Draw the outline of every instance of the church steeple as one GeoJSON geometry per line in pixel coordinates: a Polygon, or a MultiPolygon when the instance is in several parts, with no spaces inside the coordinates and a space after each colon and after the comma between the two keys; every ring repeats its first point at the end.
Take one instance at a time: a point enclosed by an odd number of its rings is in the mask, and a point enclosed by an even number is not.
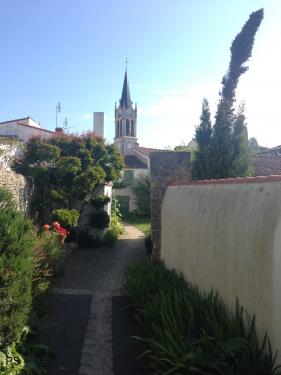
{"type": "Polygon", "coordinates": [[[133,108],[132,101],[130,95],[129,84],[128,80],[127,67],[126,67],[121,98],[119,102],[118,108],[115,107],[115,140],[114,142],[120,151],[124,155],[129,155],[133,153],[133,149],[137,144],[137,108],[133,108]]]}
{"type": "Polygon", "coordinates": [[[122,93],[120,101],[120,105],[123,109],[124,107],[127,108],[132,107],[132,102],[130,96],[129,84],[127,74],[127,67],[126,69],[124,79],[124,81],[123,86],[122,93]]]}

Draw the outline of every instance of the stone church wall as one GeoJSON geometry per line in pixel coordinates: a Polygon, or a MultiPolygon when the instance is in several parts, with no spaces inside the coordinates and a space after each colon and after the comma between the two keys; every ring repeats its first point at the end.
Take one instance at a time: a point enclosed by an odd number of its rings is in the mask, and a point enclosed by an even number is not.
{"type": "Polygon", "coordinates": [[[256,314],[256,326],[261,337],[267,331],[274,350],[281,352],[281,203],[281,176],[269,176],[265,177],[243,178],[192,182],[187,184],[177,184],[167,188],[162,207],[162,213],[161,258],[169,269],[174,269],[183,274],[186,280],[199,287],[201,291],[210,291],[212,287],[219,292],[220,296],[230,309],[235,309],[236,299],[251,315],[256,314]]]}

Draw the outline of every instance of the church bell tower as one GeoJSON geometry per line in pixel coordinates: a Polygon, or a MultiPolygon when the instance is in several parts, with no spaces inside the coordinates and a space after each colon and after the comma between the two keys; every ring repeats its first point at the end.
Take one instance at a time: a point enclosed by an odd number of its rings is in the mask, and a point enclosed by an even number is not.
{"type": "Polygon", "coordinates": [[[129,85],[128,81],[127,72],[127,68],[126,68],[123,86],[122,93],[118,108],[115,103],[115,135],[114,142],[119,151],[124,155],[132,155],[134,147],[138,146],[137,139],[137,107],[133,108],[133,104],[130,97],[129,85]]]}

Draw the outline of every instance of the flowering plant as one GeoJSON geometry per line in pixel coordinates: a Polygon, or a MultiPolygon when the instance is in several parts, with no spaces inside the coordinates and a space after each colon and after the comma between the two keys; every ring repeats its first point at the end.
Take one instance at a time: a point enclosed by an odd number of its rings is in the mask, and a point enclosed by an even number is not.
{"type": "Polygon", "coordinates": [[[51,230],[58,234],[60,237],[62,241],[70,234],[69,230],[66,229],[62,227],[61,226],[59,222],[53,222],[51,226],[47,224],[44,225],[43,228],[45,231],[49,231],[51,230]]]}

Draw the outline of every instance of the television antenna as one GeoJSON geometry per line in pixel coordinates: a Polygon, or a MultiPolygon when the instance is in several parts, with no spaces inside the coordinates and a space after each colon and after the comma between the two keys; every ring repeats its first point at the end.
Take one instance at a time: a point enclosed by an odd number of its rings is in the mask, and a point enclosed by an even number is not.
{"type": "Polygon", "coordinates": [[[61,102],[58,102],[56,108],[56,129],[57,127],[58,119],[58,115],[61,111],[61,102]]]}
{"type": "Polygon", "coordinates": [[[68,126],[68,120],[65,116],[65,119],[63,123],[63,130],[67,130],[68,126]]]}

